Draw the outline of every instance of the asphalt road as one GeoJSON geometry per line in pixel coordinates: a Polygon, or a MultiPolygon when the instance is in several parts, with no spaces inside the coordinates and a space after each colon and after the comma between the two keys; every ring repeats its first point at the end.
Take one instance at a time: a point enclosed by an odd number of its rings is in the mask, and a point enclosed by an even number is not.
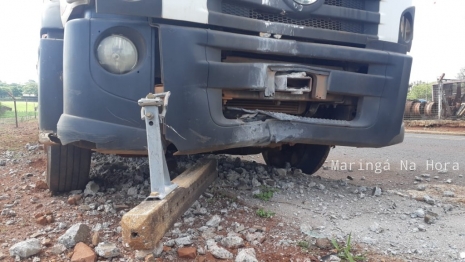
{"type": "MultiPolygon", "coordinates": [[[[463,202],[465,198],[465,154],[461,152],[465,146],[465,137],[461,136],[406,134],[404,142],[398,145],[378,149],[337,147],[331,151],[325,166],[309,178],[316,184],[322,183],[324,187],[317,186],[307,189],[299,185],[311,183],[294,182],[301,188],[300,192],[294,189],[280,191],[265,208],[270,209],[297,225],[310,225],[317,234],[342,239],[349,233],[353,234],[355,242],[365,244],[379,253],[410,261],[465,261],[465,231],[463,202]],[[424,222],[422,212],[432,212],[439,215],[438,221],[431,224],[424,222]],[[379,197],[373,197],[371,187],[380,187],[384,193],[379,197]],[[363,197],[354,189],[360,186],[370,188],[363,197]],[[436,200],[432,205],[425,203],[422,199],[425,194],[436,200]],[[444,197],[444,191],[453,191],[456,197],[444,197]],[[376,171],[376,163],[380,163],[381,171],[376,171]],[[351,170],[344,170],[345,164],[349,167],[353,162],[351,170]],[[425,174],[430,174],[430,179],[426,178],[425,174]],[[349,186],[340,186],[346,182],[349,186]],[[422,185],[424,190],[418,190],[422,185]]],[[[390,259],[383,261],[394,261],[390,259]]]]}
{"type": "Polygon", "coordinates": [[[430,177],[439,176],[438,181],[452,179],[454,184],[465,185],[465,178],[459,176],[465,174],[465,136],[415,134],[406,134],[404,142],[400,144],[383,148],[365,148],[337,147],[331,150],[326,163],[326,170],[319,171],[318,174],[324,177],[333,178],[344,178],[349,175],[355,178],[360,178],[364,177],[369,181],[374,181],[383,185],[388,188],[406,188],[415,177],[426,173],[432,175],[430,177]],[[349,167],[352,162],[352,168],[349,167]],[[446,172],[440,170],[447,170],[446,172]]]}

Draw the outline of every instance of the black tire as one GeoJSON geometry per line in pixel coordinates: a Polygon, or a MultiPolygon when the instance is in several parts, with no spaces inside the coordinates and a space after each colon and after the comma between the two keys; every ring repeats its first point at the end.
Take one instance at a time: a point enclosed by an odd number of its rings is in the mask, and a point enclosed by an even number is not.
{"type": "Polygon", "coordinates": [[[73,145],[52,145],[47,147],[47,163],[46,178],[49,189],[53,192],[65,192],[75,190],[84,189],[89,179],[90,168],[92,151],[89,149],[80,148],[73,145]]]}
{"type": "Polygon", "coordinates": [[[286,163],[290,163],[291,167],[297,168],[302,170],[306,174],[310,175],[314,173],[319,170],[324,163],[328,155],[330,150],[330,146],[324,145],[313,145],[297,144],[293,146],[287,145],[282,146],[280,149],[269,149],[261,153],[267,165],[273,166],[279,168],[285,168],[286,163]]]}

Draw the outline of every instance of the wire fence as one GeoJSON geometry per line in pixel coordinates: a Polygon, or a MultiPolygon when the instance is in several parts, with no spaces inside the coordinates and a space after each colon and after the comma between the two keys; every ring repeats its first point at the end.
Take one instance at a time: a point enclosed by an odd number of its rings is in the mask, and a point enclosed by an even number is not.
{"type": "Polygon", "coordinates": [[[444,103],[440,104],[436,102],[432,101],[416,100],[407,100],[405,107],[404,116],[404,120],[461,120],[465,121],[465,103],[452,103],[448,104],[444,103]]]}
{"type": "Polygon", "coordinates": [[[38,102],[20,101],[16,101],[16,107],[14,101],[0,101],[0,124],[11,124],[18,123],[26,121],[33,119],[37,119],[38,115],[38,102]],[[16,108],[16,112],[15,109],[16,108]]]}

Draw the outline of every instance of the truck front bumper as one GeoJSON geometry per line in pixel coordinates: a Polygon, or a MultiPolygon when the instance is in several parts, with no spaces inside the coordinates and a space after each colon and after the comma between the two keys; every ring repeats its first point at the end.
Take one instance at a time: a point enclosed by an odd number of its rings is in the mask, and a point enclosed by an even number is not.
{"type": "MultiPolygon", "coordinates": [[[[381,147],[399,143],[404,139],[402,121],[412,60],[408,55],[380,50],[267,38],[212,30],[159,24],[151,33],[158,36],[162,76],[165,91],[171,91],[169,107],[166,117],[165,138],[176,146],[180,153],[185,154],[216,151],[233,148],[250,147],[264,147],[271,144],[290,143],[319,144],[364,147],[381,147]],[[223,114],[222,96],[223,90],[247,90],[262,91],[266,89],[267,74],[271,68],[296,68],[312,71],[324,72],[327,76],[326,89],[328,94],[353,96],[358,98],[356,117],[350,121],[333,120],[275,115],[264,121],[244,121],[237,119],[226,119],[223,114]],[[247,63],[224,63],[221,57],[222,50],[267,55],[284,58],[302,57],[327,61],[341,61],[365,64],[369,67],[366,73],[358,73],[322,68],[317,66],[286,63],[251,62],[247,63]]],[[[95,81],[95,74],[89,67],[93,62],[92,39],[81,39],[72,35],[87,30],[90,36],[92,28],[85,19],[68,22],[65,37],[65,50],[64,111],[58,123],[58,136],[63,144],[81,141],[91,142],[97,150],[109,152],[142,152],[146,150],[145,127],[140,115],[136,97],[141,98],[153,89],[153,85],[138,88],[127,98],[102,87],[106,83],[95,81]],[[75,52],[87,52],[82,55],[75,52]]],[[[140,77],[153,78],[153,74],[143,75],[141,70],[140,77]]],[[[151,62],[152,72],[156,63],[151,62]]],[[[157,56],[154,49],[152,59],[157,56]]]]}

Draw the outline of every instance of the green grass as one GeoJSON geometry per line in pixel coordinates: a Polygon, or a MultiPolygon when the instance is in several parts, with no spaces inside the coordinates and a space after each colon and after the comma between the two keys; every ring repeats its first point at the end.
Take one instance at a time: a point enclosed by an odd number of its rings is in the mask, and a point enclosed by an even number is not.
{"type": "Polygon", "coordinates": [[[254,197],[260,199],[264,201],[269,201],[273,196],[274,192],[276,192],[276,189],[266,187],[262,187],[259,194],[255,194],[254,197]]]}
{"type": "MultiPolygon", "coordinates": [[[[17,101],[16,104],[16,108],[18,112],[18,118],[29,116],[27,117],[34,117],[37,112],[34,112],[34,108],[36,107],[38,103],[36,102],[28,102],[27,105],[27,110],[28,112],[26,114],[26,102],[24,101],[17,101]]],[[[13,101],[0,101],[1,105],[9,107],[13,110],[11,111],[5,111],[3,115],[0,116],[0,118],[14,118],[15,116],[14,110],[15,110],[13,101]]]]}
{"type": "Polygon", "coordinates": [[[310,245],[309,242],[305,241],[299,241],[297,244],[298,246],[304,249],[308,249],[310,245]]]}
{"type": "Polygon", "coordinates": [[[261,208],[257,210],[256,213],[259,217],[266,218],[270,218],[274,216],[276,214],[273,212],[269,211],[265,211],[265,210],[261,208]]]}
{"type": "Polygon", "coordinates": [[[345,246],[340,246],[335,239],[332,239],[331,242],[334,247],[336,250],[338,257],[347,261],[352,262],[360,261],[364,261],[367,259],[363,256],[355,256],[351,253],[352,251],[351,238],[351,234],[349,234],[345,246]]]}

